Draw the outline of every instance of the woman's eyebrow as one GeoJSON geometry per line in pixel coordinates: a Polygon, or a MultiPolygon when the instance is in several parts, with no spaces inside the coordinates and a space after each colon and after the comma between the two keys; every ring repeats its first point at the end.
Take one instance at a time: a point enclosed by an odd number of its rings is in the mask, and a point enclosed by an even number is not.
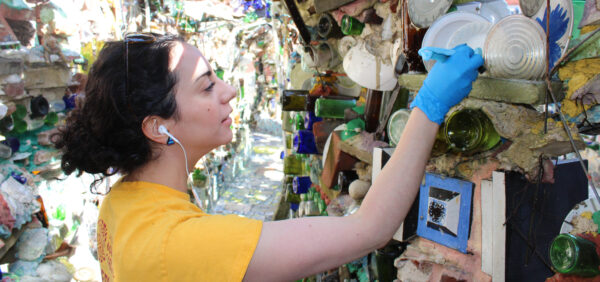
{"type": "Polygon", "coordinates": [[[208,70],[208,71],[201,75],[197,78],[195,79],[194,83],[196,83],[202,78],[206,76],[207,77],[211,75],[211,70],[208,70]]]}

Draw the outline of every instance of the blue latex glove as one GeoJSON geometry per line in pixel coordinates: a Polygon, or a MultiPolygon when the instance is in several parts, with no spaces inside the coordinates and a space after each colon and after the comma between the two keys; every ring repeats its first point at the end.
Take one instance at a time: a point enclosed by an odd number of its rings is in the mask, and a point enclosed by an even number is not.
{"type": "Polygon", "coordinates": [[[418,52],[418,54],[422,57],[423,61],[428,61],[433,59],[434,60],[443,62],[449,57],[454,54],[455,54],[456,51],[452,49],[448,49],[433,47],[422,47],[418,52]]]}
{"type": "Polygon", "coordinates": [[[455,52],[445,60],[436,63],[429,73],[410,108],[418,107],[430,120],[439,124],[443,123],[446,114],[452,106],[456,105],[468,95],[472,88],[472,84],[478,76],[478,68],[483,65],[483,58],[477,54],[469,47],[464,44],[451,49],[455,52]]]}
{"type": "MultiPolygon", "coordinates": [[[[435,47],[422,47],[418,52],[418,54],[422,57],[423,61],[435,60],[438,61],[444,62],[449,57],[456,53],[457,52],[453,49],[447,49],[435,47]]],[[[474,51],[475,54],[482,55],[482,51],[481,48],[476,48],[474,51]]]]}

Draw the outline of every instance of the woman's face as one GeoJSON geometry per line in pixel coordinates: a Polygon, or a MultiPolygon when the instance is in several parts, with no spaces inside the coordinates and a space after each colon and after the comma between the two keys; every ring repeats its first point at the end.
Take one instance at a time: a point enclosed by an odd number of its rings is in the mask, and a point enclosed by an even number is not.
{"type": "Polygon", "coordinates": [[[230,128],[232,121],[229,116],[232,111],[229,101],[235,97],[236,91],[233,87],[227,84],[217,77],[204,57],[198,49],[188,44],[179,43],[171,50],[170,69],[174,71],[178,79],[175,96],[179,115],[179,120],[170,119],[168,128],[171,134],[181,141],[187,150],[192,150],[191,154],[204,154],[217,147],[231,141],[232,135],[230,128]]]}

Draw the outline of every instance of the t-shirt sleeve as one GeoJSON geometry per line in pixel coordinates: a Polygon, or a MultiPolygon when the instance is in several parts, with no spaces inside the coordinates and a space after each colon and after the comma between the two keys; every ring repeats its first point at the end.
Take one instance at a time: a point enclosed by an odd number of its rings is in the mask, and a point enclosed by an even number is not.
{"type": "Polygon", "coordinates": [[[175,225],[164,246],[166,276],[168,281],[242,281],[248,266],[259,240],[262,227],[261,221],[241,217],[233,215],[211,215],[207,216],[190,218],[175,225]]]}

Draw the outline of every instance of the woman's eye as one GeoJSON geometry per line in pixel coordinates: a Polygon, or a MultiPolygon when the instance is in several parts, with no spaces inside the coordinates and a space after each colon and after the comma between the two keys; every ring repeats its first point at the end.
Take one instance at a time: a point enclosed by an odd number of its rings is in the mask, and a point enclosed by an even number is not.
{"type": "Polygon", "coordinates": [[[214,86],[215,86],[215,82],[211,82],[210,86],[209,84],[209,87],[206,88],[205,91],[209,92],[212,91],[214,86]]]}

